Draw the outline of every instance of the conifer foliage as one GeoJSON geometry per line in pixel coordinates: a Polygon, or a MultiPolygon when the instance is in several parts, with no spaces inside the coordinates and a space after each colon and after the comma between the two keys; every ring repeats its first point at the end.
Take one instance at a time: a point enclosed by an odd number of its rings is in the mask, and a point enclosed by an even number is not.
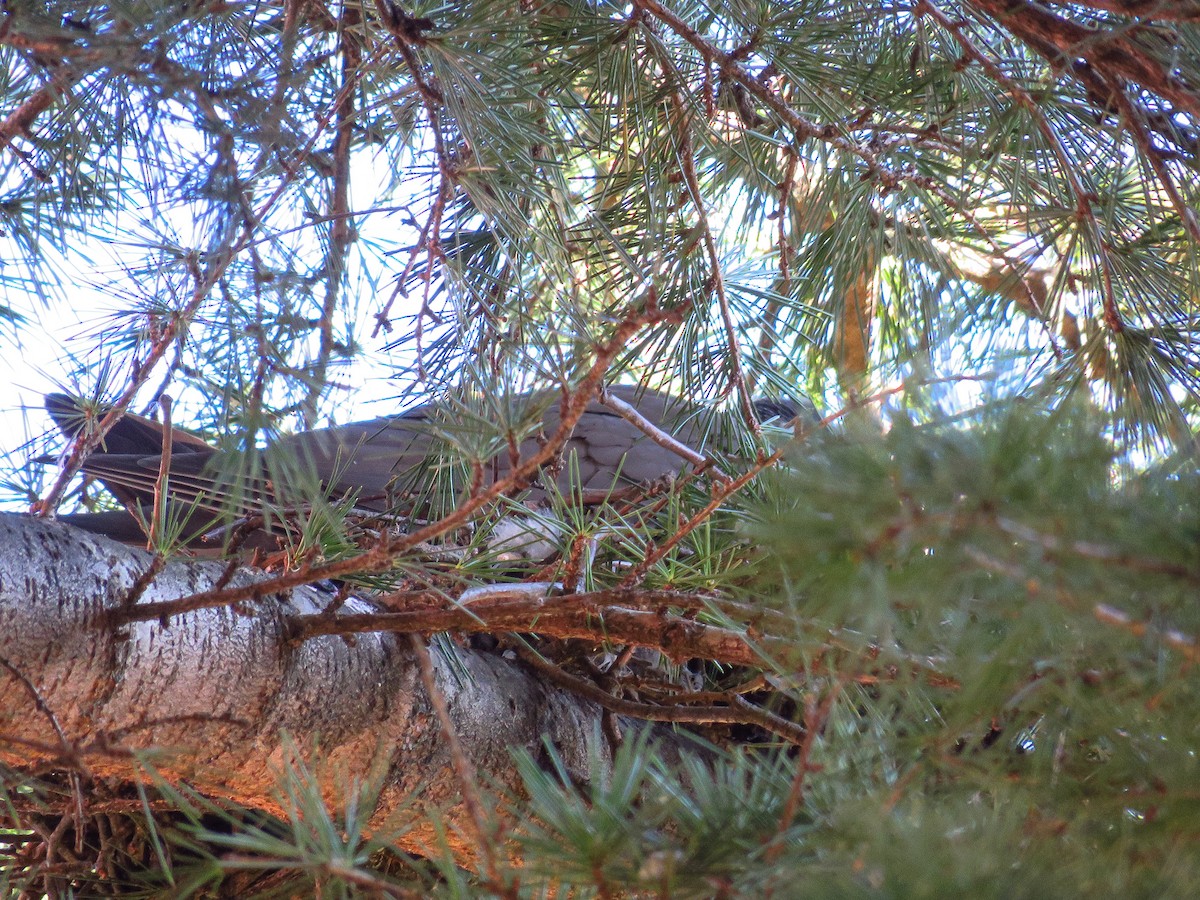
{"type": "MultiPolygon", "coordinates": [[[[226,451],[220,478],[240,484],[271,437],[432,402],[440,449],[389,516],[298,475],[266,517],[275,545],[251,555],[242,511],[210,543],[233,562],[206,587],[161,593],[194,537],[165,503],[146,510],[144,574],[87,627],[169,643],[217,609],[232,622],[277,621],[278,657],[318,647],[408,659],[424,727],[360,767],[319,729],[243,749],[257,769],[276,772],[271,796],[180,776],[182,746],[143,741],[156,722],[112,734],[96,726],[108,687],[89,693],[46,665],[65,651],[0,622],[0,892],[80,896],[1188,896],[1198,882],[1200,486],[1194,435],[1200,386],[1200,7],[1189,0],[734,0],[462,0],[458,3],[298,0],[54,3],[7,0],[0,13],[0,315],[9,349],[89,296],[106,296],[105,317],[40,364],[80,401],[81,433],[10,451],[5,486],[37,516],[117,505],[78,471],[124,414],[155,415],[226,451]],[[525,494],[540,466],[571,466],[562,448],[584,407],[620,382],[681,396],[695,446],[681,449],[680,476],[600,496],[525,494]],[[547,708],[578,710],[578,741],[531,739],[488,758],[458,712],[514,674],[540,685],[547,708]],[[438,744],[454,796],[396,780],[399,746],[438,744]],[[392,377],[388,409],[358,406],[383,372],[392,377]],[[62,465],[28,462],[51,448],[62,465]],[[506,477],[484,477],[501,454],[506,477]]],[[[386,675],[332,685],[310,665],[313,704],[379,706],[386,675]]],[[[203,723],[214,746],[237,742],[235,715],[203,723]]],[[[34,582],[0,574],[1,611],[34,582]]],[[[0,573],[19,573],[16,543],[0,550],[0,573]]]]}

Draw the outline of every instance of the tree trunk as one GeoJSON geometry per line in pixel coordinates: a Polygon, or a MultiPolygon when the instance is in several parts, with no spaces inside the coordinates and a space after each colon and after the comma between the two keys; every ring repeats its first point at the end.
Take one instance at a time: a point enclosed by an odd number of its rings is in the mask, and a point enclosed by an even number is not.
{"type": "MultiPolygon", "coordinates": [[[[471,854],[459,782],[408,638],[386,634],[318,637],[295,645],[286,640],[288,616],[319,612],[333,596],[312,586],[233,608],[206,609],[160,622],[139,622],[114,628],[105,615],[120,607],[152,560],[151,555],[55,522],[14,515],[0,515],[0,666],[7,684],[0,698],[0,761],[22,770],[82,766],[92,777],[145,778],[132,754],[156,750],[151,763],[169,780],[184,780],[205,793],[278,814],[284,812],[274,792],[288,734],[299,749],[320,746],[323,792],[333,802],[342,786],[385,765],[384,789],[372,821],[377,827],[405,801],[414,812],[444,807],[448,836],[463,857],[471,854]]],[[[519,783],[509,749],[522,746],[536,753],[546,738],[577,775],[586,776],[589,758],[607,759],[608,747],[600,738],[599,707],[542,683],[517,664],[496,655],[458,648],[455,661],[431,648],[435,678],[466,756],[494,789],[514,788],[519,783]]],[[[178,559],[168,562],[136,600],[140,604],[182,597],[211,588],[226,568],[222,563],[178,559]]],[[[425,826],[404,836],[402,849],[419,853],[437,845],[431,829],[425,826]]],[[[246,584],[262,574],[243,568],[230,584],[246,584]]],[[[367,600],[350,599],[345,611],[371,611],[367,600]]]]}

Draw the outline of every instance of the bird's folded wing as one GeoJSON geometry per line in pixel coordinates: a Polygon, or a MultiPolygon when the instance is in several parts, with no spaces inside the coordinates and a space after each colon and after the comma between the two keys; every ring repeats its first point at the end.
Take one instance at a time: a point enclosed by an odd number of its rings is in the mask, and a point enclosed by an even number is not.
{"type": "MultiPolygon", "coordinates": [[[[514,462],[529,460],[560,427],[560,409],[550,393],[525,396],[512,410],[518,442],[514,461],[508,436],[483,413],[467,405],[422,406],[397,415],[283,436],[261,451],[218,452],[193,435],[173,428],[165,491],[172,506],[200,526],[226,520],[303,508],[324,498],[352,497],[357,506],[376,511],[433,516],[451,510],[477,475],[486,485],[510,475],[514,462]]],[[[681,472],[689,461],[607,406],[594,401],[587,406],[560,454],[528,487],[527,500],[541,502],[553,489],[570,498],[577,490],[589,496],[681,472]]],[[[158,422],[127,414],[81,467],[133,509],[153,505],[162,466],[164,427],[158,422]]],[[[661,393],[617,385],[608,390],[632,406],[648,422],[696,452],[712,448],[737,454],[732,417],[704,415],[698,406],[661,393]]],[[[57,425],[70,436],[78,435],[103,409],[87,417],[76,399],[51,394],[45,403],[57,425]]],[[[796,412],[793,404],[759,400],[759,415],[785,417],[796,412]]]]}

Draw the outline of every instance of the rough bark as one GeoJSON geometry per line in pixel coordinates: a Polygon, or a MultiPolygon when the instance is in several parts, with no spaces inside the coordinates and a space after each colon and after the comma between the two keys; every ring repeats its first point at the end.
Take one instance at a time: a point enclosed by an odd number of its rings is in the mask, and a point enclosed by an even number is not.
{"type": "MultiPolygon", "coordinates": [[[[282,811],[274,792],[288,734],[301,749],[319,742],[331,800],[346,777],[364,777],[382,759],[388,770],[374,821],[378,826],[405,801],[417,812],[442,807],[458,852],[470,853],[459,784],[407,638],[383,634],[317,637],[292,646],[287,639],[287,616],[319,611],[333,596],[310,586],[238,608],[206,609],[162,622],[139,622],[113,630],[104,615],[124,602],[152,561],[151,555],[58,523],[11,514],[0,516],[0,665],[0,761],[14,767],[47,769],[78,761],[95,777],[137,778],[139,769],[129,752],[155,751],[154,766],[167,778],[184,780],[206,793],[277,813],[282,811]]],[[[503,789],[517,786],[510,748],[538,748],[547,737],[578,774],[586,770],[589,753],[605,757],[597,707],[543,683],[517,664],[497,656],[460,649],[453,664],[437,650],[431,653],[437,682],[464,750],[489,785],[503,789]]],[[[218,562],[177,560],[169,561],[135,602],[172,599],[210,588],[226,568],[218,562]]],[[[408,833],[403,849],[419,853],[435,839],[427,828],[408,833]]],[[[368,601],[351,599],[344,610],[370,611],[368,601]]],[[[244,569],[233,576],[236,584],[262,576],[244,569]]]]}

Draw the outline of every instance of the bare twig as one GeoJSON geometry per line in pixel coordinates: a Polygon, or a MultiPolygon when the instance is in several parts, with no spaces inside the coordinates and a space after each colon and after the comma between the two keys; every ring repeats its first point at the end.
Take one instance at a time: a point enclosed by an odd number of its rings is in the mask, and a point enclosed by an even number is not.
{"type": "Polygon", "coordinates": [[[502,836],[488,823],[474,765],[464,752],[444,697],[437,684],[432,661],[423,639],[417,635],[411,635],[410,646],[418,662],[424,687],[433,707],[450,754],[452,766],[459,780],[464,805],[474,829],[474,845],[482,857],[490,889],[501,896],[515,896],[511,888],[504,884],[496,855],[496,845],[502,836]]]}
{"type": "Polygon", "coordinates": [[[796,772],[779,822],[774,840],[765,855],[768,862],[775,861],[784,848],[782,837],[791,826],[803,801],[806,776],[812,770],[811,757],[816,740],[824,729],[835,702],[840,694],[842,686],[841,682],[833,682],[819,703],[813,693],[804,697],[804,733],[799,752],[795,760],[796,772]]]}
{"type": "Polygon", "coordinates": [[[607,390],[601,390],[598,398],[600,402],[628,421],[645,434],[658,445],[676,454],[694,466],[708,468],[713,466],[713,460],[687,446],[642,415],[636,408],[607,390]]]}
{"type": "Polygon", "coordinates": [[[754,725],[793,743],[802,743],[804,736],[803,728],[777,715],[754,706],[738,696],[734,696],[732,705],[720,707],[713,706],[705,707],[677,705],[654,705],[625,700],[615,697],[594,684],[569,674],[534,651],[519,645],[516,651],[521,660],[551,681],[598,704],[604,708],[618,714],[653,721],[702,724],[739,724],[754,725]]]}
{"type": "Polygon", "coordinates": [[[329,201],[330,227],[329,247],[326,256],[325,295],[319,322],[319,345],[316,358],[311,364],[312,378],[302,405],[303,422],[309,429],[315,424],[318,400],[325,387],[326,375],[334,344],[333,319],[345,272],[348,253],[355,233],[349,207],[349,189],[351,177],[350,155],[357,115],[355,97],[362,70],[362,48],[357,28],[361,23],[360,7],[353,3],[343,3],[338,20],[339,43],[342,60],[342,83],[335,101],[335,135],[333,147],[333,175],[329,201]]]}
{"type": "Polygon", "coordinates": [[[159,403],[162,414],[162,449],[159,461],[159,469],[154,490],[154,496],[148,532],[147,549],[153,551],[159,544],[166,515],[169,477],[173,446],[173,431],[171,414],[172,400],[170,396],[163,394],[159,398],[159,403]]]}
{"type": "Polygon", "coordinates": [[[397,557],[464,524],[478,511],[502,496],[526,486],[542,467],[556,457],[573,432],[578,421],[599,389],[611,363],[636,333],[645,327],[680,321],[688,305],[665,311],[651,305],[645,309],[632,312],[614,328],[609,340],[597,348],[593,362],[575,391],[563,394],[559,427],[536,452],[511,469],[507,475],[475,491],[449,514],[407,534],[381,537],[374,547],[358,555],[319,565],[306,565],[295,571],[260,581],[242,588],[204,591],[166,604],[143,604],[132,610],[114,613],[117,621],[147,620],[209,607],[229,605],[240,600],[261,598],[299,585],[356,574],[378,573],[392,569],[397,557]]]}

